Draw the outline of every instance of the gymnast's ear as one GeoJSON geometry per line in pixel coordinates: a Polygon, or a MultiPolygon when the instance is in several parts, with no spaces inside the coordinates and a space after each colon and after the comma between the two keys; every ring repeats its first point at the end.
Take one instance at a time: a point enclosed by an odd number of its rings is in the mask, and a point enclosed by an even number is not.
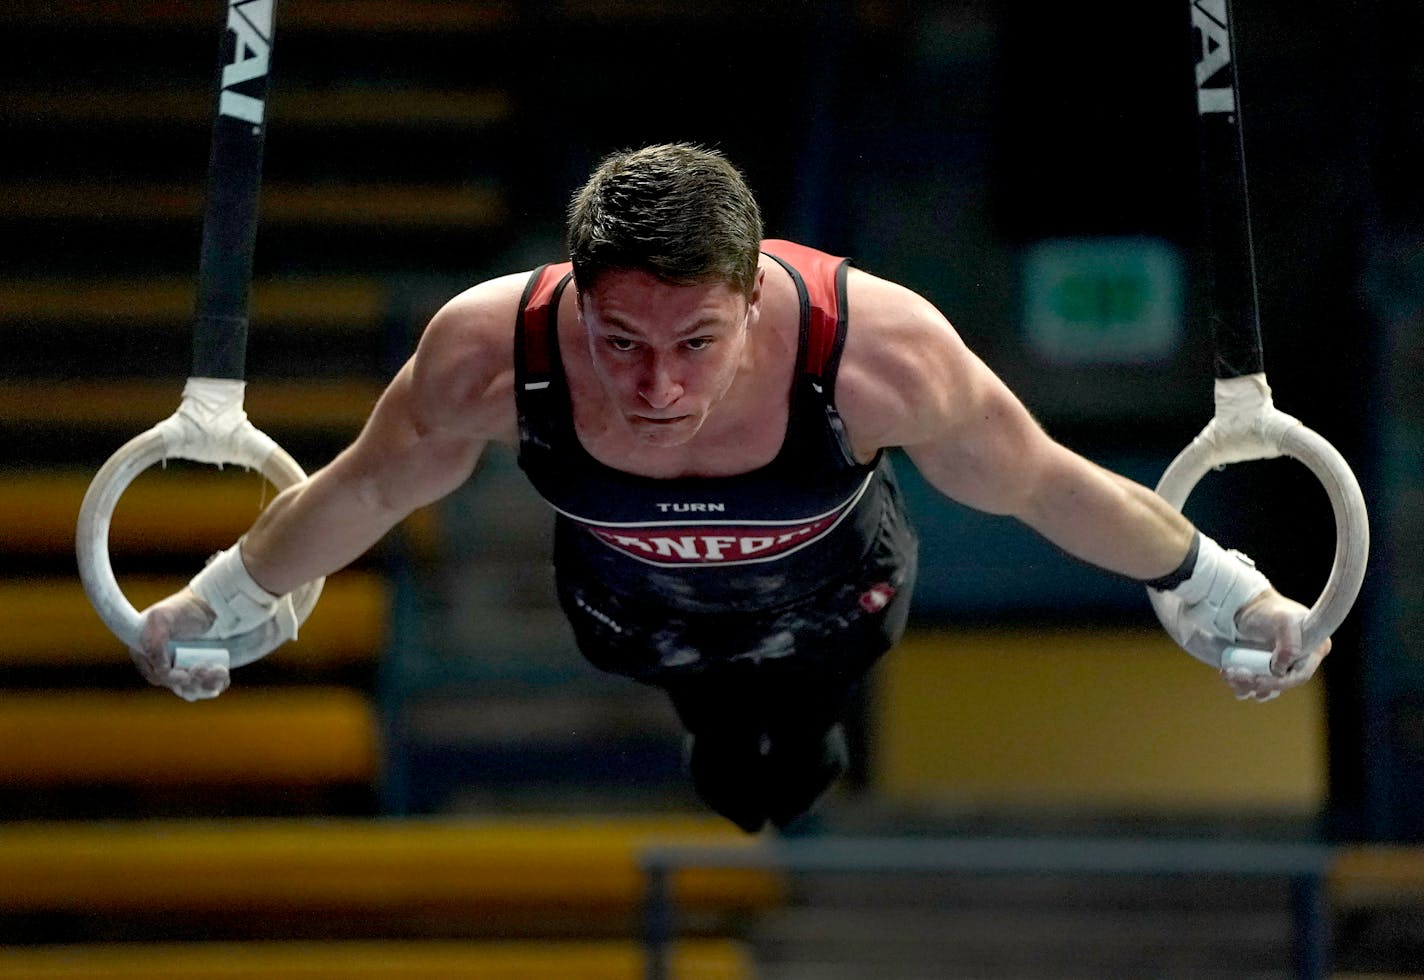
{"type": "Polygon", "coordinates": [[[765,270],[760,268],[755,273],[750,293],[747,298],[748,304],[748,328],[754,327],[759,319],[763,294],[763,289],[765,277],[765,270]]]}

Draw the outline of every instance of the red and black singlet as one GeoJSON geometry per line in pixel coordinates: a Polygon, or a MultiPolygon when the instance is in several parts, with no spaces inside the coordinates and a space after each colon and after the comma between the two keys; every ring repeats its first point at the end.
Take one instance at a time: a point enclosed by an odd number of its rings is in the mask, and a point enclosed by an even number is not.
{"type": "Polygon", "coordinates": [[[768,609],[802,596],[857,569],[899,497],[891,491],[888,459],[862,464],[853,458],[834,401],[835,378],[846,335],[846,261],[787,241],[765,241],[762,251],[789,272],[801,299],[798,363],[785,438],[777,456],[765,466],[733,476],[657,479],[621,472],[594,459],[578,440],[557,339],[557,309],[572,276],[569,264],[545,265],[531,273],[516,323],[516,397],[520,434],[520,466],[557,513],[555,560],[562,574],[587,573],[613,591],[648,602],[694,612],[768,609]]]}

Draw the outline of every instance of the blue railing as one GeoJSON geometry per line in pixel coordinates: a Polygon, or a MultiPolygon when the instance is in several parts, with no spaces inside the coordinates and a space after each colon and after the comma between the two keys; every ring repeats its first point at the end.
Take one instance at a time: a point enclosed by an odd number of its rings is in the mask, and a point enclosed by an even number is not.
{"type": "Polygon", "coordinates": [[[645,877],[644,935],[647,980],[669,980],[669,949],[677,930],[677,913],[672,886],[673,875],[683,869],[746,869],[793,873],[830,873],[875,875],[947,873],[985,875],[1116,875],[1146,877],[1223,876],[1288,880],[1291,887],[1294,970],[1299,980],[1324,980],[1329,976],[1331,945],[1330,923],[1323,883],[1335,851],[1318,844],[1274,844],[1248,841],[988,838],[940,839],[867,837],[785,838],[754,847],[668,846],[649,849],[640,860],[645,877]]]}

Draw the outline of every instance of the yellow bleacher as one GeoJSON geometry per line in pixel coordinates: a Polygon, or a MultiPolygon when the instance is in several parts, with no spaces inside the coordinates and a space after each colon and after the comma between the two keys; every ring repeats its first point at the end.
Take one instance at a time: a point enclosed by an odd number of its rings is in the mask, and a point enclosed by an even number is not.
{"type": "MultiPolygon", "coordinates": [[[[482,980],[639,980],[645,975],[641,948],[629,941],[464,942],[460,941],[352,941],[319,943],[277,942],[162,944],[141,943],[28,949],[0,949],[0,980],[188,980],[196,976],[216,980],[423,980],[478,977],[482,980]]],[[[751,980],[755,975],[749,953],[742,946],[727,940],[688,940],[672,949],[670,980],[751,980]]]]}

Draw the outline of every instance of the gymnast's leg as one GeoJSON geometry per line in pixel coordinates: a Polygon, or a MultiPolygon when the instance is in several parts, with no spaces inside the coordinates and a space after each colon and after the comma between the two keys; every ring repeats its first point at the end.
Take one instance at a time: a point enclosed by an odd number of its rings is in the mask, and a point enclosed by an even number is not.
{"type": "Polygon", "coordinates": [[[688,733],[687,766],[695,790],[706,805],[750,834],[761,830],[767,820],[766,736],[755,694],[753,664],[723,661],[693,676],[669,681],[663,685],[688,733]]]}
{"type": "Polygon", "coordinates": [[[679,716],[690,733],[687,758],[690,777],[699,796],[709,807],[752,834],[769,822],[784,828],[811,808],[849,767],[845,732],[840,718],[849,702],[851,690],[833,677],[815,677],[802,665],[732,661],[666,687],[679,716]]]}
{"type": "Polygon", "coordinates": [[[765,784],[764,801],[769,821],[783,829],[809,811],[849,769],[850,764],[844,720],[860,681],[842,678],[836,673],[808,675],[801,664],[770,664],[761,692],[766,702],[763,769],[765,784]]]}

